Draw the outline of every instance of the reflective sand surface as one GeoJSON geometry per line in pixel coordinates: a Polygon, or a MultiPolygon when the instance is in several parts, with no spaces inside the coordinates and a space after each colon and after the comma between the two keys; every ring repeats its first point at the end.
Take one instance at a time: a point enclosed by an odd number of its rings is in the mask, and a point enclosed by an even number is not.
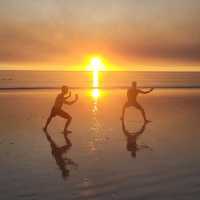
{"type": "MultiPolygon", "coordinates": [[[[200,100],[200,89],[177,90],[157,90],[151,94],[142,96],[139,99],[152,123],[147,125],[135,142],[130,143],[129,139],[123,131],[120,119],[121,109],[125,99],[125,90],[115,90],[101,91],[100,98],[92,98],[89,91],[72,91],[79,93],[80,99],[78,103],[70,107],[65,108],[74,118],[70,127],[73,132],[68,138],[72,145],[68,145],[61,132],[64,126],[64,120],[56,118],[49,127],[49,137],[42,131],[42,127],[49,113],[51,106],[58,91],[51,90],[47,91],[4,91],[0,93],[0,165],[0,199],[4,200],[17,199],[34,200],[55,199],[61,200],[68,199],[93,199],[97,200],[124,199],[181,199],[200,199],[200,182],[199,178],[200,158],[200,126],[199,122],[200,110],[199,104],[200,100]]],[[[134,132],[141,130],[142,126],[141,117],[137,110],[131,108],[127,111],[125,124],[126,130],[134,132]]]]}

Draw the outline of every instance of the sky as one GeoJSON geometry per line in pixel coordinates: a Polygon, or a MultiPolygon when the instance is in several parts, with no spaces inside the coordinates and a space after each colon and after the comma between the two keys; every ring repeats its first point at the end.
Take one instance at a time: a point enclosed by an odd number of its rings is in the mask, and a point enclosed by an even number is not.
{"type": "Polygon", "coordinates": [[[105,60],[108,70],[178,70],[200,71],[200,19],[199,15],[200,9],[200,0],[102,0],[0,0],[0,69],[29,69],[52,70],[84,70],[84,65],[88,63],[88,58],[97,55],[101,57],[105,60]]]}

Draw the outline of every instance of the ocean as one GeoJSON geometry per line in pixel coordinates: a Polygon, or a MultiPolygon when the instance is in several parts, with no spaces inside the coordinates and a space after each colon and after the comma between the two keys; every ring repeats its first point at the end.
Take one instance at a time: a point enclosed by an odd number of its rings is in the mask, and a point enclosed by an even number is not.
{"type": "MultiPolygon", "coordinates": [[[[73,88],[79,89],[92,87],[93,77],[92,72],[79,72],[57,71],[0,71],[0,89],[43,89],[58,88],[65,84],[73,88]]],[[[132,81],[137,81],[139,87],[144,87],[167,88],[196,88],[200,87],[200,72],[131,72],[126,71],[122,72],[99,72],[99,88],[109,88],[114,89],[125,88],[129,86],[132,81]]]]}

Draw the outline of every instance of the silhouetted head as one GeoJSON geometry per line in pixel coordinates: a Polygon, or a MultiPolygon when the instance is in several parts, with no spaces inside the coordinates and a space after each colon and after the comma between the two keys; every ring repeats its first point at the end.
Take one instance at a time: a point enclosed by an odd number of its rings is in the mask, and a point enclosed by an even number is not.
{"type": "Polygon", "coordinates": [[[136,88],[137,86],[137,82],[133,81],[132,84],[132,88],[136,88]]]}
{"type": "Polygon", "coordinates": [[[69,91],[68,86],[64,86],[66,85],[62,86],[61,90],[63,94],[64,94],[68,93],[68,89],[69,91]]]}

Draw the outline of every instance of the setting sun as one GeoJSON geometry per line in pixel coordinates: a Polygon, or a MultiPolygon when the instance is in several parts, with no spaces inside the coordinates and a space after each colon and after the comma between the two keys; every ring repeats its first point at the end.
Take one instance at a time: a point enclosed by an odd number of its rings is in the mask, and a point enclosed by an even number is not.
{"type": "Polygon", "coordinates": [[[105,70],[105,67],[103,63],[101,58],[97,57],[93,57],[90,62],[90,64],[87,68],[87,70],[93,72],[93,82],[92,87],[94,88],[98,88],[99,86],[99,71],[105,70]]]}
{"type": "Polygon", "coordinates": [[[91,61],[92,66],[94,71],[99,71],[101,63],[101,59],[99,58],[93,58],[91,61]]]}
{"type": "Polygon", "coordinates": [[[94,71],[92,72],[97,71],[105,71],[105,64],[103,62],[102,58],[98,57],[94,57],[89,60],[89,65],[87,67],[87,71],[94,71]]]}
{"type": "Polygon", "coordinates": [[[88,67],[87,66],[87,70],[92,72],[93,77],[93,81],[92,86],[94,88],[92,92],[92,96],[97,99],[100,95],[100,92],[98,88],[99,86],[99,71],[101,71],[105,70],[105,67],[101,58],[99,57],[93,57],[90,61],[90,63],[88,67]]]}

